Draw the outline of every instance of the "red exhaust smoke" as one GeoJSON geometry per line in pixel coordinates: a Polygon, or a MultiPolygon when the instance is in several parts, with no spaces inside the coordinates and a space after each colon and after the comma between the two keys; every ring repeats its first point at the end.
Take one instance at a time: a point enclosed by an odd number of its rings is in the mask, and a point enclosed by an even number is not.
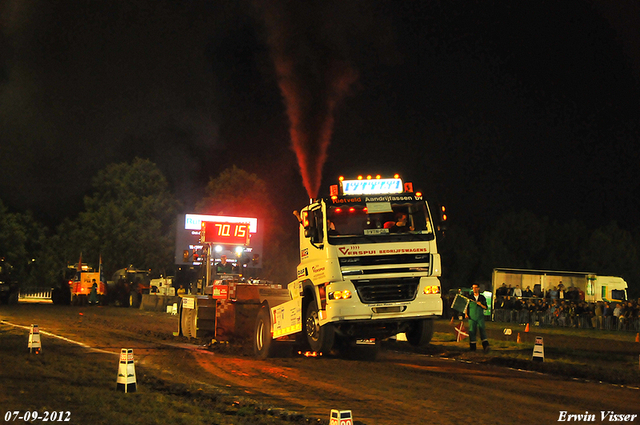
{"type": "Polygon", "coordinates": [[[287,2],[286,7],[277,2],[260,3],[267,25],[269,42],[280,87],[290,122],[290,135],[293,148],[296,154],[304,186],[311,200],[317,198],[322,178],[322,169],[326,160],[328,147],[332,136],[336,107],[347,93],[350,86],[357,78],[357,73],[340,55],[336,45],[331,45],[330,38],[326,36],[327,29],[318,13],[308,2],[287,2]]]}

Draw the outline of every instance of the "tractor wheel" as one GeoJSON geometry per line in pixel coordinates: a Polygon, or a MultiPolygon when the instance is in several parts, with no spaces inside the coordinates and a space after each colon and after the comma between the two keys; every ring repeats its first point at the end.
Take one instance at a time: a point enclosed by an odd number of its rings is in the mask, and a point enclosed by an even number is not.
{"type": "Polygon", "coordinates": [[[133,308],[139,308],[140,306],[140,297],[138,293],[134,291],[131,291],[129,295],[129,306],[133,308]]]}

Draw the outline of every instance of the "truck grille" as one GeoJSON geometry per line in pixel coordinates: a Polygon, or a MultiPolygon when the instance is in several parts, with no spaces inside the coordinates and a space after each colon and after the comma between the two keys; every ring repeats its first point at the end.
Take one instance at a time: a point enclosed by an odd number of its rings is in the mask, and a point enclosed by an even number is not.
{"type": "Polygon", "coordinates": [[[393,279],[382,279],[352,280],[361,301],[366,304],[388,302],[395,302],[410,301],[415,299],[419,282],[419,278],[397,278],[393,279]]]}
{"type": "Polygon", "coordinates": [[[430,260],[430,254],[426,253],[422,253],[418,254],[409,254],[389,255],[367,256],[341,257],[339,259],[340,266],[370,266],[388,264],[420,264],[424,267],[428,267],[430,260]]]}

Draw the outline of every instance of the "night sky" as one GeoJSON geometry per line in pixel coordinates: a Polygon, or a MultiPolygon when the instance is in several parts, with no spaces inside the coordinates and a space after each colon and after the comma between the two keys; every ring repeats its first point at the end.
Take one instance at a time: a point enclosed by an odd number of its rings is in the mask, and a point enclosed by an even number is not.
{"type": "Polygon", "coordinates": [[[189,213],[208,180],[233,164],[257,174],[277,189],[276,201],[287,214],[309,200],[291,140],[292,105],[302,105],[299,133],[311,128],[304,139],[311,157],[326,155],[326,163],[314,164],[322,195],[339,175],[352,176],[362,173],[400,174],[429,196],[448,206],[452,221],[488,223],[503,211],[526,209],[557,220],[581,219],[596,227],[612,220],[633,230],[640,219],[640,6],[634,1],[366,1],[282,2],[218,1],[72,1],[4,0],[0,5],[0,199],[14,211],[30,209],[50,226],[79,212],[93,176],[108,164],[145,156],[159,165],[189,213]],[[297,99],[283,97],[283,87],[293,91],[297,99]],[[288,64],[293,76],[283,77],[280,71],[288,64]]]}

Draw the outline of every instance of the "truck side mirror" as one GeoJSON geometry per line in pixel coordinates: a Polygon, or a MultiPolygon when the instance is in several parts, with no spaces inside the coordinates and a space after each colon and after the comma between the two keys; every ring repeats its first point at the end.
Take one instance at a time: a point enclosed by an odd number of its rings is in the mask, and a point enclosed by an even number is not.
{"type": "Polygon", "coordinates": [[[321,227],[319,227],[319,223],[322,223],[322,216],[321,212],[318,216],[319,209],[310,211],[308,210],[302,211],[302,214],[297,213],[297,211],[294,211],[294,214],[298,219],[304,230],[304,234],[306,238],[309,238],[312,244],[318,243],[322,243],[321,227]]]}

